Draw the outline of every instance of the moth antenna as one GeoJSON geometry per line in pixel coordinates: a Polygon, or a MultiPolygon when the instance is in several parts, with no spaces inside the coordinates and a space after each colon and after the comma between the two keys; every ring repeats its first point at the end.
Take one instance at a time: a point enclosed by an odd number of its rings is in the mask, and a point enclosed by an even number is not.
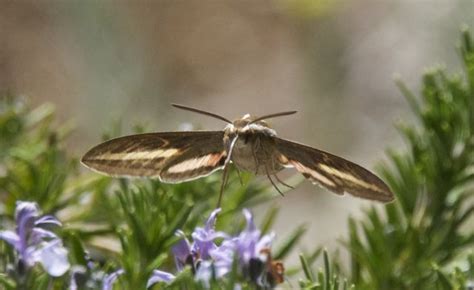
{"type": "Polygon", "coordinates": [[[256,119],[250,122],[250,124],[266,119],[278,117],[283,116],[291,115],[297,113],[297,111],[287,111],[283,112],[275,113],[259,117],[256,119]]]}
{"type": "Polygon", "coordinates": [[[213,113],[198,109],[177,104],[172,103],[171,105],[174,107],[185,110],[190,111],[201,114],[213,117],[221,120],[227,123],[231,124],[233,123],[229,120],[219,115],[213,113]]]}

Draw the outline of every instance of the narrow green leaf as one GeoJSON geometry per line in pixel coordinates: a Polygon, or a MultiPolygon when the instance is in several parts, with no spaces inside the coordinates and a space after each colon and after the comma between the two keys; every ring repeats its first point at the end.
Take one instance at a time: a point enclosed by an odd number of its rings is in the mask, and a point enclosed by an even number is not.
{"type": "Polygon", "coordinates": [[[273,225],[276,220],[276,217],[279,211],[279,208],[277,207],[271,207],[270,210],[268,210],[262,220],[260,229],[261,229],[262,234],[265,234],[269,232],[273,225]]]}
{"type": "Polygon", "coordinates": [[[323,251],[324,269],[324,278],[325,283],[324,284],[325,290],[330,290],[330,286],[331,272],[329,258],[328,254],[326,249],[324,250],[323,251]]]}
{"type": "Polygon", "coordinates": [[[448,290],[452,290],[453,288],[453,286],[450,281],[448,277],[443,273],[441,271],[438,267],[435,267],[435,270],[438,278],[437,283],[438,289],[448,290]]]}
{"type": "Polygon", "coordinates": [[[173,234],[179,229],[181,229],[187,220],[193,208],[192,206],[185,204],[184,204],[180,210],[176,215],[171,222],[168,227],[168,234],[173,234]]]}
{"type": "Polygon", "coordinates": [[[81,241],[77,235],[73,231],[69,236],[70,243],[71,247],[69,248],[71,249],[70,254],[73,258],[74,263],[77,264],[87,267],[87,263],[86,254],[83,246],[81,241]]]}
{"type": "Polygon", "coordinates": [[[300,253],[299,257],[301,264],[302,267],[306,277],[309,281],[314,282],[314,275],[310,267],[309,266],[307,261],[305,257],[301,254],[300,253]]]}
{"type": "Polygon", "coordinates": [[[301,238],[306,231],[306,227],[305,225],[301,225],[295,229],[292,234],[290,234],[288,238],[280,245],[274,253],[274,258],[278,260],[284,259],[290,252],[301,238]]]}

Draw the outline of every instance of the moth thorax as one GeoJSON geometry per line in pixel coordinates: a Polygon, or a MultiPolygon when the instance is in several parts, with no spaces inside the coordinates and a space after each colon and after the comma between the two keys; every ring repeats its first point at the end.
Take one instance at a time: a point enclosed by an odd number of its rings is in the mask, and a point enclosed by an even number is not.
{"type": "Polygon", "coordinates": [[[258,134],[259,133],[272,137],[276,136],[276,131],[268,127],[268,125],[264,124],[254,123],[246,126],[242,129],[242,133],[248,133],[246,132],[254,133],[258,134]]]}
{"type": "Polygon", "coordinates": [[[248,133],[252,134],[253,133],[262,133],[267,136],[276,136],[275,130],[271,129],[268,124],[264,120],[260,120],[252,124],[253,119],[250,115],[246,114],[240,119],[234,120],[232,124],[228,124],[224,129],[228,136],[232,136],[236,134],[238,135],[248,133]]]}

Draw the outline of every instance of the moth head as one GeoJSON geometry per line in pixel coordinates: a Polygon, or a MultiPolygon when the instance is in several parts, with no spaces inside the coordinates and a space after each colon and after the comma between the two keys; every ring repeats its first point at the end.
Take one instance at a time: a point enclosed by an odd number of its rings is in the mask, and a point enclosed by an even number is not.
{"type": "Polygon", "coordinates": [[[234,120],[231,124],[227,125],[224,130],[230,135],[239,134],[243,134],[249,132],[262,132],[268,135],[274,136],[276,134],[274,130],[270,129],[269,125],[263,120],[254,117],[246,113],[242,118],[234,120]]]}
{"type": "Polygon", "coordinates": [[[229,133],[234,134],[244,133],[248,131],[261,131],[270,135],[275,135],[275,131],[269,128],[268,124],[263,120],[266,119],[294,114],[298,111],[288,111],[271,114],[266,115],[258,117],[254,117],[248,114],[245,115],[241,118],[233,121],[233,122],[219,115],[213,113],[198,109],[176,104],[171,105],[177,108],[194,112],[210,116],[221,120],[229,124],[225,127],[225,131],[229,133]]]}
{"type": "Polygon", "coordinates": [[[263,127],[270,128],[269,127],[268,123],[260,118],[255,117],[250,115],[251,114],[245,114],[242,118],[234,120],[232,124],[237,130],[241,130],[253,124],[263,127]]]}

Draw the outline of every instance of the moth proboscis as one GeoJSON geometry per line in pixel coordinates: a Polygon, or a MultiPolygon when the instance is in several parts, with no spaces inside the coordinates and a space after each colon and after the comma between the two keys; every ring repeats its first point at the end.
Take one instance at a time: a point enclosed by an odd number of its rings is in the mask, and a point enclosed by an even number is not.
{"type": "Polygon", "coordinates": [[[172,104],[174,107],[214,117],[228,123],[222,131],[194,131],[149,133],[126,136],[107,141],[90,149],[81,160],[84,165],[100,173],[113,176],[147,177],[156,178],[165,183],[178,183],[195,179],[209,175],[218,170],[223,169],[223,178],[218,203],[219,208],[223,191],[227,182],[229,164],[233,163],[238,169],[252,172],[258,175],[266,175],[280,194],[276,181],[290,188],[275,175],[285,168],[294,168],[308,179],[337,194],[347,193],[362,198],[384,202],[393,201],[393,194],[382,180],[368,170],[348,160],[308,146],[277,137],[275,131],[263,120],[293,114],[297,111],[287,111],[255,118],[246,113],[242,118],[231,121],[219,115],[183,105],[172,104]]]}

